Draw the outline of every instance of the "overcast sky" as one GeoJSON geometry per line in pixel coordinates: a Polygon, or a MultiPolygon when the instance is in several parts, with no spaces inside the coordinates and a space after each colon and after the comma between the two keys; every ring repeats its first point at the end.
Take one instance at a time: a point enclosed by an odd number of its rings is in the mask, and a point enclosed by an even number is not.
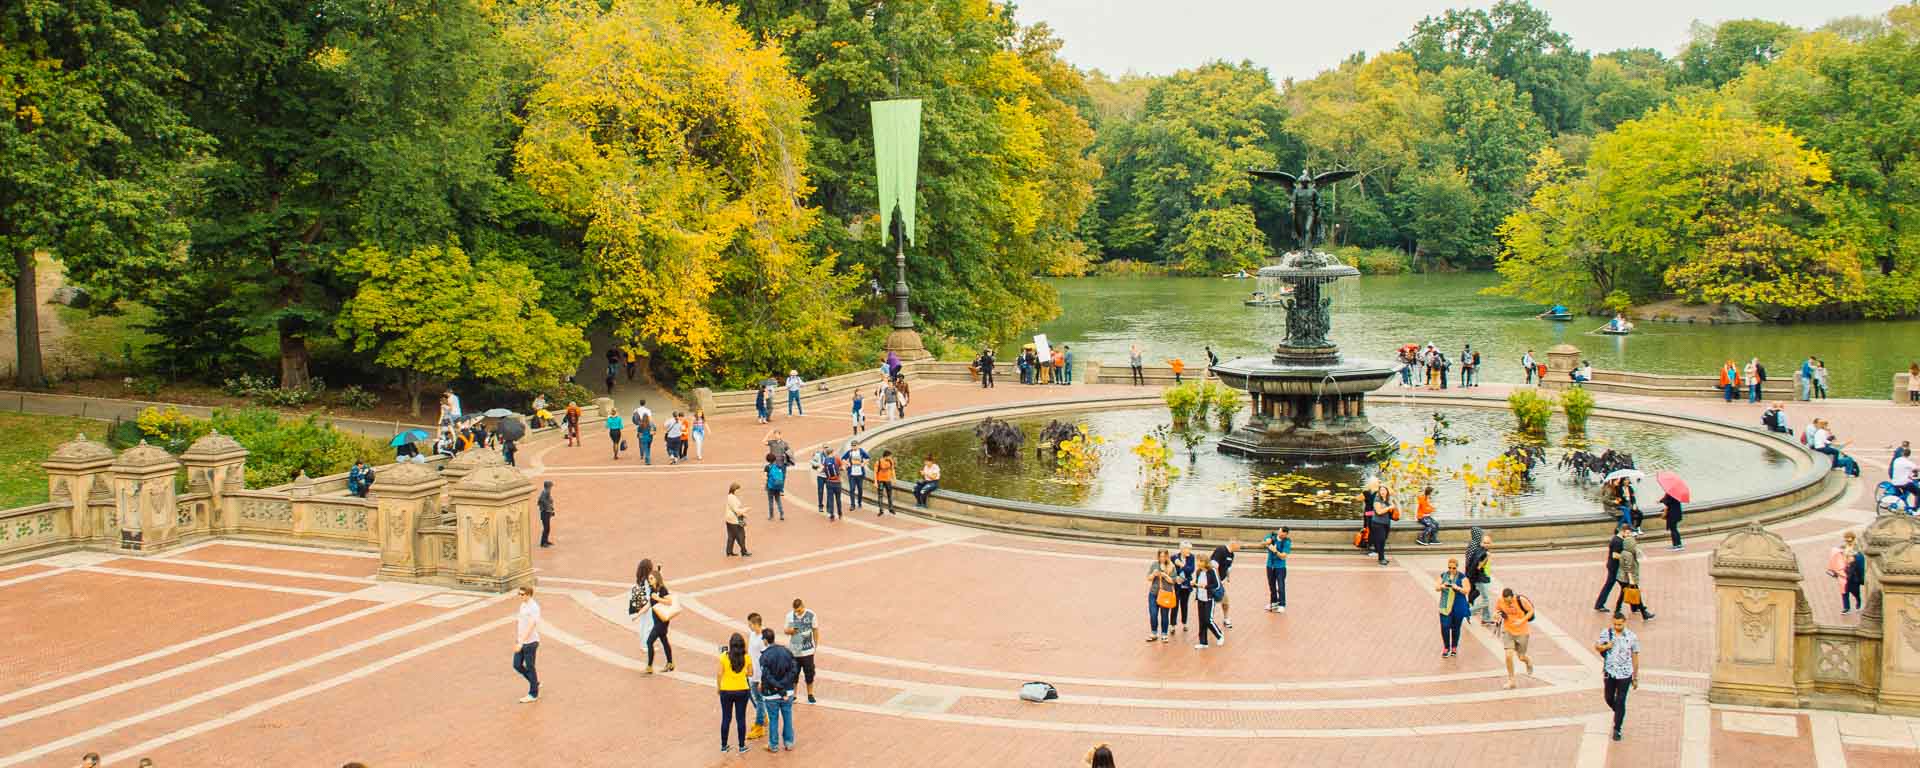
{"type": "MultiPolygon", "coordinates": [[[[1455,7],[1490,7],[1494,2],[1427,0],[1014,0],[1021,23],[1047,22],[1064,41],[1064,58],[1082,68],[1097,68],[1110,73],[1163,74],[1211,61],[1248,59],[1266,67],[1276,80],[1309,78],[1359,50],[1371,53],[1394,48],[1421,18],[1455,7]]],[[[1738,18],[1763,18],[1811,28],[1840,15],[1878,15],[1901,3],[1894,0],[1533,0],[1551,16],[1555,28],[1570,35],[1577,47],[1598,52],[1630,47],[1654,47],[1672,55],[1685,43],[1692,20],[1712,22],[1738,18]]]]}

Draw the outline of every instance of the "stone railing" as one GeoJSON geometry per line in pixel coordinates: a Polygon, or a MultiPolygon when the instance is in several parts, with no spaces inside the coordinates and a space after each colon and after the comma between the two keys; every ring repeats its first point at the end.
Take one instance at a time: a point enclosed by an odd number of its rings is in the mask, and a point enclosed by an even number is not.
{"type": "Polygon", "coordinates": [[[1866,529],[1865,543],[1869,572],[1857,625],[1825,625],[1815,622],[1800,583],[1801,575],[1795,554],[1782,538],[1755,525],[1726,538],[1713,553],[1711,570],[1716,592],[1716,654],[1708,698],[1717,703],[1911,714],[1920,713],[1920,521],[1905,515],[1881,515],[1866,529]]]}
{"type": "MultiPolygon", "coordinates": [[[[979,378],[970,363],[927,359],[902,363],[902,374],[912,380],[977,382],[979,378]]],[[[807,400],[825,395],[843,394],[859,388],[871,389],[879,385],[881,377],[877,367],[807,383],[801,395],[807,400]]],[[[715,391],[707,388],[696,388],[693,393],[696,407],[706,411],[709,415],[749,411],[754,407],[756,390],[715,391]]],[[[1132,384],[1131,369],[1126,365],[1089,360],[1075,362],[1073,384],[1132,384]]],[[[1170,386],[1176,383],[1171,368],[1164,365],[1143,366],[1143,385],[1158,387],[1170,386]]],[[[1019,383],[1018,367],[1011,360],[999,360],[995,367],[996,382],[1010,384],[1019,383]]],[[[776,413],[784,413],[786,390],[782,385],[775,388],[773,407],[776,413]]],[[[1183,373],[1184,380],[1191,381],[1206,375],[1205,365],[1189,365],[1183,373]]]]}
{"type": "Polygon", "coordinates": [[[1892,378],[1892,385],[1891,400],[1897,404],[1907,404],[1911,402],[1908,390],[1910,374],[1904,371],[1895,373],[1892,378]]]}
{"type": "MultiPolygon", "coordinates": [[[[236,538],[376,551],[382,555],[380,577],[502,592],[532,580],[533,486],[494,450],[482,449],[424,463],[391,464],[375,468],[377,479],[367,499],[345,495],[345,474],[315,479],[302,475],[289,484],[263,489],[244,488],[246,449],[217,432],[200,439],[178,457],[144,443],[120,453],[82,436],[59,447],[43,464],[48,474],[49,502],[0,511],[0,564],[78,549],[137,556],[166,551],[207,539],[236,538]],[[177,491],[184,470],[186,491],[177,491]]],[[[556,437],[559,430],[543,428],[520,442],[524,446],[556,437]]]]}

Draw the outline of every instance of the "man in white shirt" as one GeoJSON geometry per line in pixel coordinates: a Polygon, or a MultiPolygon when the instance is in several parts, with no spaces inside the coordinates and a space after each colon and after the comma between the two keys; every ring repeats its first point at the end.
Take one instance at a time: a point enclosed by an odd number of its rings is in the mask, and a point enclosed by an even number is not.
{"type": "Polygon", "coordinates": [[[457,423],[463,414],[459,397],[455,392],[449,389],[446,393],[448,399],[450,416],[452,422],[457,423]]]}
{"type": "Polygon", "coordinates": [[[652,411],[646,405],[646,401],[642,398],[632,413],[632,421],[636,428],[644,416],[652,422],[652,411]]]}
{"type": "Polygon", "coordinates": [[[808,703],[817,703],[813,690],[816,670],[814,657],[819,638],[817,617],[814,612],[805,608],[803,600],[796,598],[793,602],[793,611],[788,615],[785,632],[789,637],[789,645],[803,677],[808,703]]]}
{"type": "Polygon", "coordinates": [[[516,622],[516,651],[513,657],[513,669],[527,680],[529,687],[527,695],[518,700],[521,704],[537,701],[539,693],[539,684],[535,667],[537,651],[540,640],[538,628],[541,618],[541,608],[533,598],[533,586],[521,586],[518,591],[521,601],[516,622]]]}
{"type": "Polygon", "coordinates": [[[804,416],[804,411],[801,405],[801,398],[800,394],[803,383],[802,378],[798,375],[797,370],[791,370],[785,382],[787,393],[787,412],[789,416],[798,414],[804,416]]]}
{"type": "Polygon", "coordinates": [[[1920,506],[1920,468],[1908,453],[1894,459],[1891,465],[1891,482],[1902,496],[1907,498],[1909,506],[1920,506]]]}

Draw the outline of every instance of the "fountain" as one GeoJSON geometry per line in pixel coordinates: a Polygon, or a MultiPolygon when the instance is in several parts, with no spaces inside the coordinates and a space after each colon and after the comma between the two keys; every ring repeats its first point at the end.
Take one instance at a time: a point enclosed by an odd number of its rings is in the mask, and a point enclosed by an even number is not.
{"type": "Polygon", "coordinates": [[[1365,410],[1365,395],[1381,387],[1396,373],[1395,364],[1345,358],[1329,338],[1331,297],[1324,295],[1324,288],[1339,278],[1359,275],[1358,270],[1313,247],[1319,233],[1318,188],[1353,175],[1350,171],[1295,175],[1274,171],[1250,171],[1256,178],[1279,182],[1292,192],[1294,249],[1258,272],[1258,277],[1275,279],[1292,289],[1284,299],[1287,335],[1270,358],[1252,357],[1230,360],[1209,368],[1226,385],[1249,393],[1253,407],[1246,423],[1219,441],[1220,452],[1268,460],[1356,460],[1399,445],[1396,437],[1369,422],[1365,410]]]}

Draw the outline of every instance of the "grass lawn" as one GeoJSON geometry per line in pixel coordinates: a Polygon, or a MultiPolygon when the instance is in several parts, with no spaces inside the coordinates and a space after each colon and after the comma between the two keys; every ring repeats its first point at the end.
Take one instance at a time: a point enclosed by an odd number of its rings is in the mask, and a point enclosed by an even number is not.
{"type": "Polygon", "coordinates": [[[93,439],[104,441],[109,422],[83,418],[11,413],[0,413],[0,435],[6,436],[0,443],[0,508],[9,508],[45,502],[47,498],[47,475],[40,465],[55,447],[82,433],[93,439]]]}

